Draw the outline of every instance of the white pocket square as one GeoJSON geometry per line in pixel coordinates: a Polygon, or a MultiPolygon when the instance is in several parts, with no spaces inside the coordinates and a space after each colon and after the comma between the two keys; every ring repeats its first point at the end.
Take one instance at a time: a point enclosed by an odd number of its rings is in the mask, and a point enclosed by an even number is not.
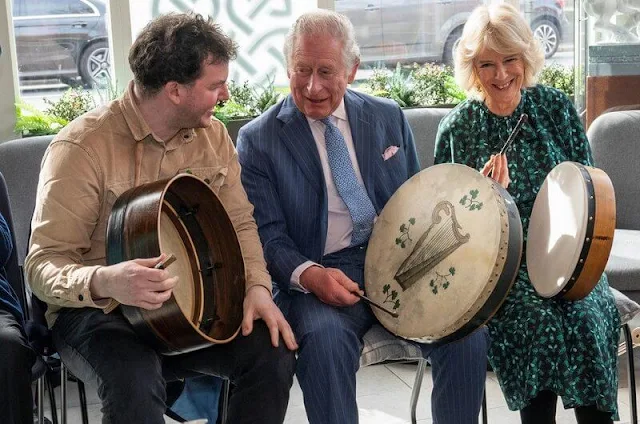
{"type": "Polygon", "coordinates": [[[389,159],[395,155],[399,149],[399,147],[397,146],[392,145],[387,148],[382,155],[384,161],[388,160],[389,159]]]}

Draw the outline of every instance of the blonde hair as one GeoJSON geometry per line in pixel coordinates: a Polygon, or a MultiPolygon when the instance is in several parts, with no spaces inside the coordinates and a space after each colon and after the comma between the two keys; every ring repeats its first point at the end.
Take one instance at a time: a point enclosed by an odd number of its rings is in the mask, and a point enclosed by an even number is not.
{"type": "Polygon", "coordinates": [[[454,59],[456,80],[458,84],[469,96],[483,100],[484,94],[474,67],[474,62],[478,54],[485,49],[493,50],[502,55],[520,55],[524,63],[524,74],[523,87],[530,87],[536,84],[538,75],[544,64],[544,55],[541,44],[534,36],[528,24],[516,8],[505,3],[480,6],[473,11],[464,27],[462,36],[456,49],[454,59]]]}
{"type": "Polygon", "coordinates": [[[298,18],[290,29],[285,39],[284,51],[287,67],[291,64],[293,51],[297,42],[302,36],[325,35],[329,35],[342,42],[343,64],[350,70],[360,58],[360,50],[356,40],[355,30],[352,24],[346,16],[335,12],[323,9],[316,9],[318,10],[308,12],[302,15],[298,18]]]}

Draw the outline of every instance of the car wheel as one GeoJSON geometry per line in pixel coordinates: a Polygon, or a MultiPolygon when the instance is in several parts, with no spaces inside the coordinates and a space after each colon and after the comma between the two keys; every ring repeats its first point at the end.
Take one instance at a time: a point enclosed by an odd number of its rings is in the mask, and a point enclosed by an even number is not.
{"type": "Polygon", "coordinates": [[[462,34],[462,28],[456,28],[448,37],[444,47],[442,61],[445,65],[452,66],[454,65],[454,61],[453,61],[455,49],[456,49],[462,34]]]}
{"type": "Polygon", "coordinates": [[[108,43],[105,41],[98,41],[88,46],[82,54],[79,64],[79,73],[84,84],[91,87],[101,87],[105,86],[111,81],[110,54],[108,43]]]}
{"type": "Polygon", "coordinates": [[[546,19],[535,22],[533,26],[533,31],[534,37],[538,39],[541,43],[544,51],[545,58],[549,58],[555,54],[558,48],[560,41],[559,31],[557,25],[546,19]]]}

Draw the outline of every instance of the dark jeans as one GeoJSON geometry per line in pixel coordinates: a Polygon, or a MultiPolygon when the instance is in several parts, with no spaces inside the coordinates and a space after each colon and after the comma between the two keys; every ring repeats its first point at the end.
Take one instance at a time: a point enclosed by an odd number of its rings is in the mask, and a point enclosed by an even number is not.
{"type": "Polygon", "coordinates": [[[31,371],[36,359],[36,354],[29,345],[23,330],[21,326],[12,314],[0,308],[0,422],[4,424],[21,424],[33,422],[33,408],[31,386],[31,371]]]}
{"type": "Polygon", "coordinates": [[[288,350],[281,338],[278,348],[272,347],[268,330],[263,321],[256,321],[252,333],[246,337],[239,335],[231,342],[175,356],[161,356],[139,338],[119,310],[106,315],[99,309],[84,308],[80,309],[62,309],[53,328],[54,343],[67,367],[80,379],[96,386],[102,403],[103,423],[163,424],[165,408],[165,382],[197,374],[215,375],[231,379],[235,386],[229,401],[228,418],[230,423],[282,423],[285,416],[295,368],[295,354],[288,350]]]}
{"type": "MultiPolygon", "coordinates": [[[[547,390],[543,390],[534,398],[530,402],[525,408],[520,411],[522,424],[556,424],[555,420],[557,400],[557,396],[554,392],[547,390]]],[[[600,411],[594,406],[581,406],[574,409],[578,424],[613,424],[611,413],[600,411]]]]}

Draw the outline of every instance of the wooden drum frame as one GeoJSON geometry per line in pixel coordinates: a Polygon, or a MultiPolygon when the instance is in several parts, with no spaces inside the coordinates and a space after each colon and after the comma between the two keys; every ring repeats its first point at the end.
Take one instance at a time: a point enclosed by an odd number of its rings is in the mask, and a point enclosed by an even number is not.
{"type": "Polygon", "coordinates": [[[108,221],[106,242],[107,248],[107,261],[109,265],[138,258],[156,257],[163,253],[175,255],[177,260],[166,269],[170,274],[179,276],[179,281],[170,298],[156,311],[125,305],[120,305],[123,314],[138,334],[161,353],[169,355],[183,353],[216,344],[229,342],[238,335],[242,321],[245,286],[245,269],[240,246],[232,223],[218,197],[205,182],[189,174],[180,174],[173,178],[141,185],[125,192],[115,202],[108,221]]]}

